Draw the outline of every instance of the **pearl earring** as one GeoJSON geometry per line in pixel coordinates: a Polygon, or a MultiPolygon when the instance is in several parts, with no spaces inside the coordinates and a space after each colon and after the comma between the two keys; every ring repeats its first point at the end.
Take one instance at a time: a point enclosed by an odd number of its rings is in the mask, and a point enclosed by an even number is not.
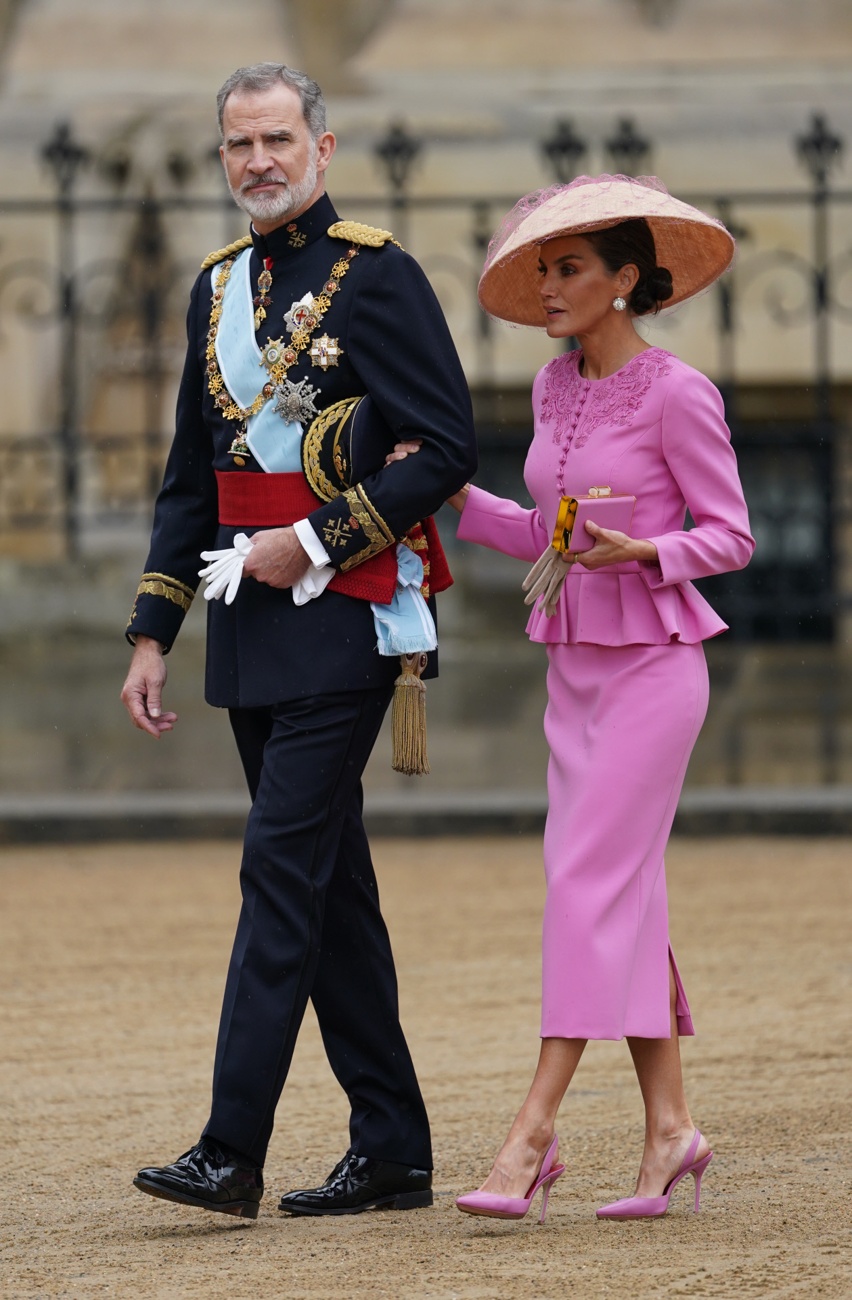
{"type": "Polygon", "coordinates": [[[627,306],[626,298],[619,296],[613,300],[612,305],[616,311],[621,312],[625,310],[627,306]]]}

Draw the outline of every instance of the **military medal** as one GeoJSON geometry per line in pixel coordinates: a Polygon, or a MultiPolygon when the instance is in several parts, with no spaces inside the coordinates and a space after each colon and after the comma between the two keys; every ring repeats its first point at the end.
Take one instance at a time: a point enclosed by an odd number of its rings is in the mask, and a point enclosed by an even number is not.
{"type": "MultiPolygon", "coordinates": [[[[288,344],[282,338],[269,340],[262,350],[260,363],[268,372],[269,378],[251,404],[245,407],[240,406],[225,387],[216,356],[216,343],[223,306],[225,287],[231,275],[235,259],[231,257],[222,263],[215,277],[205,357],[209,391],[217,408],[226,420],[245,422],[256,414],[287,380],[287,373],[311,343],[311,333],[316,329],[331,305],[333,298],[359,249],[353,244],[334,265],[321,293],[312,299],[308,315],[301,324],[296,323],[288,344]]],[[[315,354],[316,343],[310,353],[313,363],[327,369],[329,365],[336,365],[342,352],[336,339],[326,336],[316,342],[323,347],[315,354]]],[[[284,399],[289,401],[289,389],[284,399]]],[[[258,310],[262,309],[262,303],[258,303],[258,310]]]]}
{"type": "Polygon", "coordinates": [[[234,456],[234,463],[239,466],[243,466],[247,458],[251,459],[251,454],[246,442],[246,428],[244,423],[233,440],[229,449],[228,454],[234,456]]]}
{"type": "Polygon", "coordinates": [[[300,422],[304,424],[314,419],[319,414],[314,399],[320,396],[320,390],[313,388],[305,378],[297,383],[287,379],[276,387],[275,411],[288,423],[300,422]]]}
{"type": "Polygon", "coordinates": [[[313,365],[319,366],[325,371],[331,366],[337,366],[340,356],[344,355],[342,347],[340,348],[338,339],[331,338],[326,334],[313,341],[309,354],[313,365]]]}
{"type": "Polygon", "coordinates": [[[265,308],[271,304],[271,299],[268,294],[272,284],[272,277],[271,270],[273,263],[271,258],[264,258],[264,267],[258,278],[258,294],[253,298],[255,330],[256,332],[267,315],[265,308]]]}
{"type": "Polygon", "coordinates": [[[292,334],[297,330],[303,328],[311,330],[318,324],[318,320],[312,313],[314,298],[309,291],[301,300],[293,303],[288,311],[284,316],[284,322],[288,332],[292,334]]]}

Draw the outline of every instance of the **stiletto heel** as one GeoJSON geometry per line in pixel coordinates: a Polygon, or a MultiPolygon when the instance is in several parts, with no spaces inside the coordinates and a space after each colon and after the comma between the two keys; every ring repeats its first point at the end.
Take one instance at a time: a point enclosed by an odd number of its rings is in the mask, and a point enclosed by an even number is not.
{"type": "Polygon", "coordinates": [[[691,1171],[693,1174],[695,1186],[695,1191],[694,1212],[698,1214],[700,1203],[700,1188],[702,1175],[712,1159],[712,1151],[707,1156],[695,1164],[691,1171]]]}
{"type": "Polygon", "coordinates": [[[551,1188],[556,1179],[559,1175],[557,1174],[545,1184],[543,1188],[542,1205],[538,1223],[542,1225],[545,1221],[549,1196],[551,1188]]]}
{"type": "Polygon", "coordinates": [[[474,1191],[456,1199],[456,1207],[463,1212],[476,1215],[509,1219],[522,1219],[526,1215],[539,1188],[543,1188],[542,1207],[538,1223],[542,1224],[545,1220],[549,1195],[552,1186],[565,1170],[565,1166],[555,1164],[558,1153],[558,1136],[555,1135],[545,1155],[537,1177],[530,1188],[525,1198],[509,1197],[482,1191],[474,1191]]]}
{"type": "Polygon", "coordinates": [[[600,1208],[595,1212],[598,1218],[622,1218],[661,1217],[666,1213],[673,1190],[680,1180],[690,1173],[693,1175],[695,1186],[694,1212],[699,1212],[701,1178],[713,1156],[712,1150],[696,1162],[695,1155],[701,1140],[701,1132],[696,1129],[693,1139],[677,1172],[666,1186],[661,1196],[649,1198],[636,1197],[626,1198],[600,1208]]]}

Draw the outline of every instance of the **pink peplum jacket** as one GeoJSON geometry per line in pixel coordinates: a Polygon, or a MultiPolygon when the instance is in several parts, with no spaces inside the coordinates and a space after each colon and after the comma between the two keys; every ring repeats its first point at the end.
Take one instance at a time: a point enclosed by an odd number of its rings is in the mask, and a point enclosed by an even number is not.
{"type": "Polygon", "coordinates": [[[524,479],[537,508],[531,510],[472,486],[461,517],[458,536],[533,563],[550,543],[561,495],[584,495],[594,484],[636,497],[631,535],[655,542],[660,564],[632,562],[589,572],[578,563],[569,570],[555,615],[549,619],[535,607],[526,628],[531,640],[549,643],[588,643],[607,646],[701,641],[726,630],[726,625],[692,585],[692,580],[745,567],[755,547],[720,393],[706,377],[661,348],[650,347],[608,378],[590,382],[579,374],[580,351],[562,354],[542,368],[533,384],[534,437],[525,464],[524,479]],[[687,509],[696,526],[684,529],[687,509]]]}

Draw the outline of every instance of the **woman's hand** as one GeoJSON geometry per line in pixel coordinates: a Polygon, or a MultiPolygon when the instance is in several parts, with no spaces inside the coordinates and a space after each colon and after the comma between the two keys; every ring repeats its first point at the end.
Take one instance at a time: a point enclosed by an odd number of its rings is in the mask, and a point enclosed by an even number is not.
{"type": "Polygon", "coordinates": [[[393,451],[386,456],[385,461],[385,467],[396,461],[400,461],[406,459],[408,455],[418,453],[422,444],[422,440],[411,440],[402,442],[395,444],[393,451]]]}
{"type": "Polygon", "coordinates": [[[586,531],[596,539],[595,546],[590,550],[577,553],[576,561],[588,570],[594,570],[608,565],[636,561],[658,563],[657,547],[649,540],[632,538],[622,532],[604,528],[589,520],[585,525],[586,531]]]}
{"type": "MultiPolygon", "coordinates": [[[[395,444],[393,451],[386,456],[385,467],[394,462],[406,459],[408,455],[415,454],[420,450],[423,440],[412,440],[395,444]]],[[[456,493],[447,499],[447,503],[461,514],[471,485],[467,483],[456,493]]]]}
{"type": "Polygon", "coordinates": [[[447,503],[461,515],[471,486],[468,482],[457,492],[447,499],[447,503]]]}

